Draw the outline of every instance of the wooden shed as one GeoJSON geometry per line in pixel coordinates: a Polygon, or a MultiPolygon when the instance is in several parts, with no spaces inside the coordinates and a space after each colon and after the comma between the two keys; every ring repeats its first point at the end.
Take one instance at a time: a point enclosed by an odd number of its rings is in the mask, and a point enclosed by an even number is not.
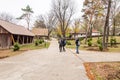
{"type": "Polygon", "coordinates": [[[16,42],[21,43],[19,44],[23,44],[32,43],[34,35],[33,33],[32,33],[24,27],[19,25],[14,24],[3,20],[0,20],[0,48],[9,48],[16,42]]]}
{"type": "Polygon", "coordinates": [[[35,38],[39,39],[45,37],[43,38],[48,38],[48,29],[44,28],[33,28],[32,31],[33,34],[34,32],[35,38]]]}

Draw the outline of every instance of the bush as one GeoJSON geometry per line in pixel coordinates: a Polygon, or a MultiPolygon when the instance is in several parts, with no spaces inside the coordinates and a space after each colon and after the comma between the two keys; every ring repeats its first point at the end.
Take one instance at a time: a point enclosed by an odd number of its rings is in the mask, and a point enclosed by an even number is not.
{"type": "Polygon", "coordinates": [[[88,46],[92,46],[92,42],[90,40],[88,43],[88,46]]]}
{"type": "Polygon", "coordinates": [[[67,41],[66,43],[67,45],[71,45],[71,42],[67,41]]]}
{"type": "Polygon", "coordinates": [[[84,37],[78,39],[81,41],[84,40],[84,37]]]}
{"type": "Polygon", "coordinates": [[[92,38],[90,38],[86,41],[88,42],[88,46],[92,46],[92,38]]]}
{"type": "Polygon", "coordinates": [[[102,44],[102,39],[98,39],[97,42],[98,44],[102,44]]]}
{"type": "Polygon", "coordinates": [[[90,42],[88,41],[92,41],[92,38],[89,38],[87,41],[90,42]]]}
{"type": "Polygon", "coordinates": [[[110,42],[111,46],[117,45],[116,44],[117,42],[115,38],[113,39],[114,38],[110,39],[110,42]]]}
{"type": "Polygon", "coordinates": [[[39,44],[41,44],[45,41],[42,39],[41,39],[39,40],[39,44]]]}
{"type": "Polygon", "coordinates": [[[98,46],[100,51],[103,51],[103,47],[102,44],[98,44],[100,45],[98,46]]]}
{"type": "Polygon", "coordinates": [[[100,51],[103,51],[102,40],[103,39],[99,39],[97,40],[98,46],[100,51]]]}
{"type": "Polygon", "coordinates": [[[20,47],[19,43],[15,43],[14,46],[13,51],[17,51],[21,48],[20,47]]]}
{"type": "Polygon", "coordinates": [[[39,45],[39,41],[37,39],[35,42],[35,46],[38,46],[39,45]]]}

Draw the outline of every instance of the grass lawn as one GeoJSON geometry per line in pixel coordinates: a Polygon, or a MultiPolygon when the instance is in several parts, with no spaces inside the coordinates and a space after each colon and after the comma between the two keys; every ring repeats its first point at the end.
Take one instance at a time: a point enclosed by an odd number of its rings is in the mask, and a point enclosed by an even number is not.
{"type": "Polygon", "coordinates": [[[87,74],[90,79],[91,80],[120,80],[120,62],[101,62],[97,63],[84,63],[87,73],[87,74]]]}
{"type": "Polygon", "coordinates": [[[34,43],[24,45],[20,45],[20,50],[18,51],[13,51],[13,49],[1,50],[0,51],[0,59],[12,56],[25,52],[25,51],[39,49],[48,48],[50,44],[50,42],[47,42],[45,46],[45,44],[46,43],[40,44],[37,46],[36,47],[34,43]]]}
{"type": "MultiPolygon", "coordinates": [[[[98,47],[97,46],[97,42],[98,38],[96,37],[97,38],[93,38],[92,41],[92,46],[90,47],[87,46],[89,45],[84,44],[85,40],[81,41],[80,48],[78,49],[82,50],[95,51],[100,51],[98,47]]],[[[116,45],[118,46],[112,47],[108,47],[108,50],[105,52],[120,52],[120,44],[116,45]]],[[[67,41],[71,43],[71,45],[68,45],[65,47],[75,49],[75,41],[73,40],[69,40],[67,41]]],[[[115,37],[118,43],[120,43],[120,37],[116,36],[118,37],[115,37]]],[[[109,37],[109,39],[110,39],[110,38],[109,37]]]]}

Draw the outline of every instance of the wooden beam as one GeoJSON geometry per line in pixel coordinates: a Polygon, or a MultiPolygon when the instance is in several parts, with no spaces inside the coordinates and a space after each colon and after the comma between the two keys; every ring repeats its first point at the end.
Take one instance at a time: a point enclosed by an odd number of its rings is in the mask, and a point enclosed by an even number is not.
{"type": "Polygon", "coordinates": [[[23,38],[22,44],[24,44],[24,35],[23,38]]]}
{"type": "Polygon", "coordinates": [[[27,35],[27,42],[28,44],[28,39],[29,37],[27,35]]]}
{"type": "Polygon", "coordinates": [[[17,37],[17,41],[19,44],[19,34],[17,37]]]}
{"type": "Polygon", "coordinates": [[[15,41],[13,35],[11,33],[11,38],[13,42],[14,45],[15,41]]]}

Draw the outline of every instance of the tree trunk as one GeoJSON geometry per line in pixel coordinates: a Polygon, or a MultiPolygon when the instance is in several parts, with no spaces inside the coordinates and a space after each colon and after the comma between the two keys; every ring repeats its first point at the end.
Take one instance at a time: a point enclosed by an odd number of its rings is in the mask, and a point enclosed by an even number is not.
{"type": "Polygon", "coordinates": [[[108,6],[106,19],[104,28],[103,41],[103,49],[107,49],[107,45],[106,40],[108,43],[108,39],[109,33],[108,35],[109,31],[110,30],[106,30],[109,29],[109,18],[111,5],[111,0],[109,0],[108,6]]]}
{"type": "MultiPolygon", "coordinates": [[[[107,30],[106,39],[106,49],[108,47],[108,43],[109,37],[109,26],[107,26],[107,30]]],[[[109,25],[109,20],[108,23],[109,25]]]]}
{"type": "Polygon", "coordinates": [[[90,29],[90,34],[89,35],[91,39],[92,37],[92,23],[90,29]]]}
{"type": "Polygon", "coordinates": [[[48,33],[48,39],[50,39],[50,35],[52,31],[51,29],[48,33]]]}
{"type": "Polygon", "coordinates": [[[87,44],[87,39],[89,35],[89,31],[90,27],[88,27],[88,29],[86,33],[85,44],[87,44]]]}
{"type": "Polygon", "coordinates": [[[114,17],[113,24],[113,36],[115,36],[115,19],[114,17]]]}

